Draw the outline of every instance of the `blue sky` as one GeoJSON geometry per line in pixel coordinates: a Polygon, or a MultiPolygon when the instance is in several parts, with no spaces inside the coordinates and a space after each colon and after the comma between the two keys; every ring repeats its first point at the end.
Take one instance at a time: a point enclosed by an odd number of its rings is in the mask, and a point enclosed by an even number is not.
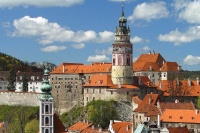
{"type": "MultiPolygon", "coordinates": [[[[114,41],[114,33],[118,20],[121,15],[122,0],[39,0],[0,0],[0,51],[15,57],[23,61],[36,62],[48,61],[58,65],[64,62],[75,62],[87,64],[94,62],[111,62],[112,44],[114,41]]],[[[160,53],[167,61],[174,61],[181,65],[184,70],[200,70],[200,13],[200,0],[169,0],[165,1],[155,0],[124,0],[124,6],[125,16],[128,20],[128,24],[131,30],[131,41],[133,44],[133,57],[135,61],[142,53],[147,53],[154,50],[156,53],[160,53]]]]}

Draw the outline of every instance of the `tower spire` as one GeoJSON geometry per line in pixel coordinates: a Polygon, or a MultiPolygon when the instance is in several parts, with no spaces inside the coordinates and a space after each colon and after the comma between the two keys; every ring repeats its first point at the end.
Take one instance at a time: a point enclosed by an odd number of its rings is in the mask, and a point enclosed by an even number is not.
{"type": "Polygon", "coordinates": [[[124,15],[124,0],[122,0],[122,18],[124,15]]]}

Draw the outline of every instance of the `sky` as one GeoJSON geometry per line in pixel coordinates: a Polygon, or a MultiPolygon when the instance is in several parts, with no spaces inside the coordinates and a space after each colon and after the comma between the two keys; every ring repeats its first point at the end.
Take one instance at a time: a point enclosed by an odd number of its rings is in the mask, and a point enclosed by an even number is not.
{"type": "Polygon", "coordinates": [[[123,0],[41,0],[0,0],[0,52],[13,56],[23,61],[32,62],[40,62],[47,61],[58,65],[64,62],[70,62],[88,64],[92,62],[111,62],[112,56],[112,44],[114,41],[114,35],[115,29],[118,24],[118,19],[120,18],[123,4],[124,6],[124,10],[131,32],[131,42],[133,45],[133,57],[134,61],[142,54],[150,53],[148,51],[153,51],[156,53],[160,53],[167,61],[176,62],[181,66],[183,70],[200,70],[200,0],[123,0]]]}

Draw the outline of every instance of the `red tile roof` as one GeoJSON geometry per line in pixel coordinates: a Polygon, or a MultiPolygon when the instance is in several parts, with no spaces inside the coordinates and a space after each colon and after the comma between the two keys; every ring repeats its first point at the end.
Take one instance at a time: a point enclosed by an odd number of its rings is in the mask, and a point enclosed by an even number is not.
{"type": "Polygon", "coordinates": [[[133,96],[132,99],[133,102],[139,105],[142,101],[137,97],[139,96],[133,96]]]}
{"type": "Polygon", "coordinates": [[[112,127],[115,132],[116,133],[131,133],[132,129],[132,123],[130,122],[114,122],[112,125],[112,127]]]}
{"type": "Polygon", "coordinates": [[[78,122],[68,128],[68,130],[77,131],[82,131],[87,128],[91,126],[93,124],[91,123],[78,122]]]}
{"type": "Polygon", "coordinates": [[[153,83],[151,81],[147,76],[135,76],[133,77],[134,79],[134,84],[135,86],[146,87],[152,87],[157,88],[157,86],[153,83]]]}
{"type": "Polygon", "coordinates": [[[51,72],[51,74],[71,74],[86,73],[107,73],[109,72],[110,74],[112,65],[111,63],[93,63],[89,65],[85,65],[80,63],[63,63],[56,68],[56,69],[51,72]]]}
{"type": "Polygon", "coordinates": [[[157,63],[155,62],[137,62],[133,64],[133,71],[137,72],[138,71],[159,71],[160,69],[157,63]]]}
{"type": "Polygon", "coordinates": [[[181,109],[183,110],[179,109],[181,110],[175,109],[166,109],[161,116],[161,121],[164,122],[180,123],[200,123],[200,113],[197,113],[197,110],[185,110],[181,109]]]}
{"type": "Polygon", "coordinates": [[[178,71],[179,67],[178,69],[179,65],[175,62],[165,62],[162,66],[160,70],[160,71],[165,72],[169,72],[167,71],[174,72],[178,72],[179,70],[178,71]]]}
{"type": "Polygon", "coordinates": [[[179,80],[177,83],[177,80],[170,81],[164,80],[162,80],[158,82],[158,86],[159,90],[162,90],[164,96],[170,96],[172,95],[172,91],[170,91],[170,88],[176,90],[178,92],[182,92],[180,93],[176,93],[177,96],[200,96],[200,85],[197,85],[197,81],[195,80],[191,80],[190,83],[191,84],[190,86],[188,80],[179,80]],[[181,91],[179,91],[177,86],[180,86],[181,91]]]}
{"type": "Polygon", "coordinates": [[[89,126],[91,127],[88,127],[81,132],[82,133],[108,133],[108,130],[104,129],[96,128],[89,126]]]}
{"type": "Polygon", "coordinates": [[[170,127],[168,128],[169,132],[170,133],[190,133],[190,131],[186,128],[188,127],[170,127]]]}
{"type": "Polygon", "coordinates": [[[139,106],[133,111],[135,112],[144,113],[148,113],[151,108],[154,109],[156,108],[152,106],[154,106],[154,104],[155,106],[158,100],[161,101],[158,94],[147,94],[142,101],[141,104],[137,105],[139,106]]]}
{"type": "Polygon", "coordinates": [[[135,63],[142,62],[152,62],[157,63],[159,67],[162,66],[164,60],[165,62],[165,59],[158,53],[153,53],[151,54],[141,54],[139,58],[135,61],[135,63]]]}
{"type": "Polygon", "coordinates": [[[84,87],[89,86],[105,86],[109,87],[113,85],[112,83],[111,76],[112,75],[104,74],[95,74],[93,75],[92,75],[90,79],[89,78],[88,82],[87,82],[82,86],[86,86],[84,87]]]}

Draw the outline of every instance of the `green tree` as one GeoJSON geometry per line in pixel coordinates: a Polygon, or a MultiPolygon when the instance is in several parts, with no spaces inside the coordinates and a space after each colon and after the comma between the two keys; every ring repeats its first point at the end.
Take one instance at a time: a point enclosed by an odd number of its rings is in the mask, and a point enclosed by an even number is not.
{"type": "Polygon", "coordinates": [[[86,106],[86,110],[88,118],[88,120],[92,122],[95,126],[99,126],[103,128],[106,128],[109,124],[110,120],[112,120],[117,119],[117,115],[115,103],[114,101],[110,101],[96,100],[98,101],[93,101],[89,102],[86,106]]]}
{"type": "Polygon", "coordinates": [[[38,133],[39,131],[39,121],[36,119],[34,119],[32,120],[26,124],[25,129],[25,133],[38,133]]]}
{"type": "Polygon", "coordinates": [[[13,70],[15,69],[11,69],[9,73],[8,80],[8,84],[7,89],[10,91],[15,90],[16,74],[17,73],[13,70]]]}
{"type": "Polygon", "coordinates": [[[24,73],[22,77],[23,87],[22,85],[23,92],[27,92],[28,90],[28,78],[26,74],[24,73]]]}
{"type": "Polygon", "coordinates": [[[198,98],[197,105],[198,109],[200,109],[200,95],[198,98]]]}

